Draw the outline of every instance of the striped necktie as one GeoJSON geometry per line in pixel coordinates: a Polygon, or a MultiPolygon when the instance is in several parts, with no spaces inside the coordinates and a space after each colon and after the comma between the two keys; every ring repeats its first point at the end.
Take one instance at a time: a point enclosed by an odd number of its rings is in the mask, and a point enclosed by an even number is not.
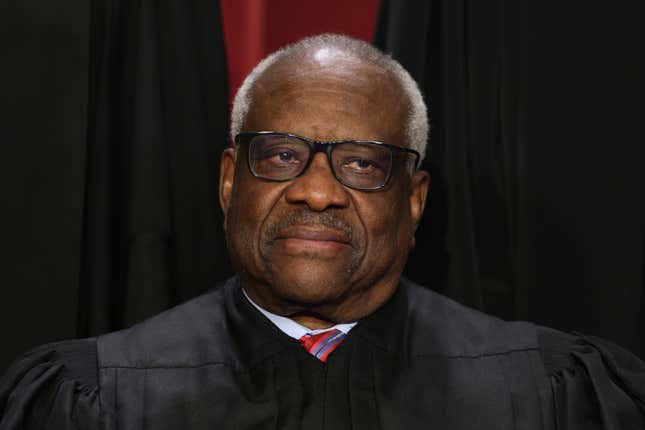
{"type": "Polygon", "coordinates": [[[331,330],[316,334],[306,334],[299,339],[303,348],[322,362],[326,362],[327,358],[336,347],[339,346],[346,336],[346,334],[336,328],[331,330]]]}

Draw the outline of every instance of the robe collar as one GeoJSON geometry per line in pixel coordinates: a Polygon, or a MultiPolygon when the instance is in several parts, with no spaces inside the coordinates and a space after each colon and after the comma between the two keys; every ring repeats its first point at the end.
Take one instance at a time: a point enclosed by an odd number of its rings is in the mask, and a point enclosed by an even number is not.
{"type": "MultiPolygon", "coordinates": [[[[262,349],[275,352],[286,347],[300,347],[298,341],[283,332],[245,298],[238,275],[228,280],[225,286],[228,290],[227,309],[238,336],[242,336],[246,339],[245,344],[252,350],[262,349]]],[[[407,302],[407,287],[408,281],[402,278],[397,290],[387,302],[373,313],[358,322],[348,335],[346,342],[353,337],[359,337],[381,348],[394,353],[399,353],[404,350],[404,341],[406,337],[409,306],[407,302]]]]}

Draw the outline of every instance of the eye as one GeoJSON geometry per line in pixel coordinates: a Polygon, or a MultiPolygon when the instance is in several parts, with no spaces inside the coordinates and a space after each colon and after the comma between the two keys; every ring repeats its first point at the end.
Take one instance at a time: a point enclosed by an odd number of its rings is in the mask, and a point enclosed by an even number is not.
{"type": "Polygon", "coordinates": [[[264,159],[274,164],[296,164],[301,163],[297,155],[294,151],[287,149],[274,148],[266,152],[263,156],[264,159]]]}
{"type": "Polygon", "coordinates": [[[343,167],[352,170],[357,173],[366,174],[372,172],[379,167],[371,160],[363,158],[355,158],[346,160],[343,164],[343,167]]]}
{"type": "Polygon", "coordinates": [[[294,153],[292,153],[288,151],[281,151],[277,156],[279,157],[280,161],[286,162],[291,161],[295,158],[293,154],[294,153]]]}

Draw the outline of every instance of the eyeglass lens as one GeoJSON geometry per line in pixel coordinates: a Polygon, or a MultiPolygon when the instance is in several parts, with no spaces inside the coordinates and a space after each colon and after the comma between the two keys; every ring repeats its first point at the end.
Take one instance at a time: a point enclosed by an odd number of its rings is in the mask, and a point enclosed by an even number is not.
{"type": "MultiPolygon", "coordinates": [[[[392,163],[392,155],[390,149],[380,145],[363,142],[343,142],[335,145],[331,153],[331,166],[337,178],[347,186],[361,188],[377,188],[385,185],[392,163]]],[[[251,141],[249,147],[249,159],[252,171],[258,176],[268,179],[279,180],[289,180],[299,175],[308,164],[311,148],[307,142],[292,136],[274,135],[256,135],[251,141]]]]}

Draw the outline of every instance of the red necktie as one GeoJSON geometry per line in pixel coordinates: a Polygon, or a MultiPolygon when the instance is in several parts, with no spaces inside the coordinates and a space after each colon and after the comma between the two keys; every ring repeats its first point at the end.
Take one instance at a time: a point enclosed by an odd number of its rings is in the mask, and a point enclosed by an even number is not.
{"type": "Polygon", "coordinates": [[[300,338],[300,343],[303,347],[306,350],[321,361],[326,362],[327,358],[335,348],[339,346],[346,336],[346,334],[341,331],[336,329],[331,330],[316,334],[306,334],[300,338]]]}

